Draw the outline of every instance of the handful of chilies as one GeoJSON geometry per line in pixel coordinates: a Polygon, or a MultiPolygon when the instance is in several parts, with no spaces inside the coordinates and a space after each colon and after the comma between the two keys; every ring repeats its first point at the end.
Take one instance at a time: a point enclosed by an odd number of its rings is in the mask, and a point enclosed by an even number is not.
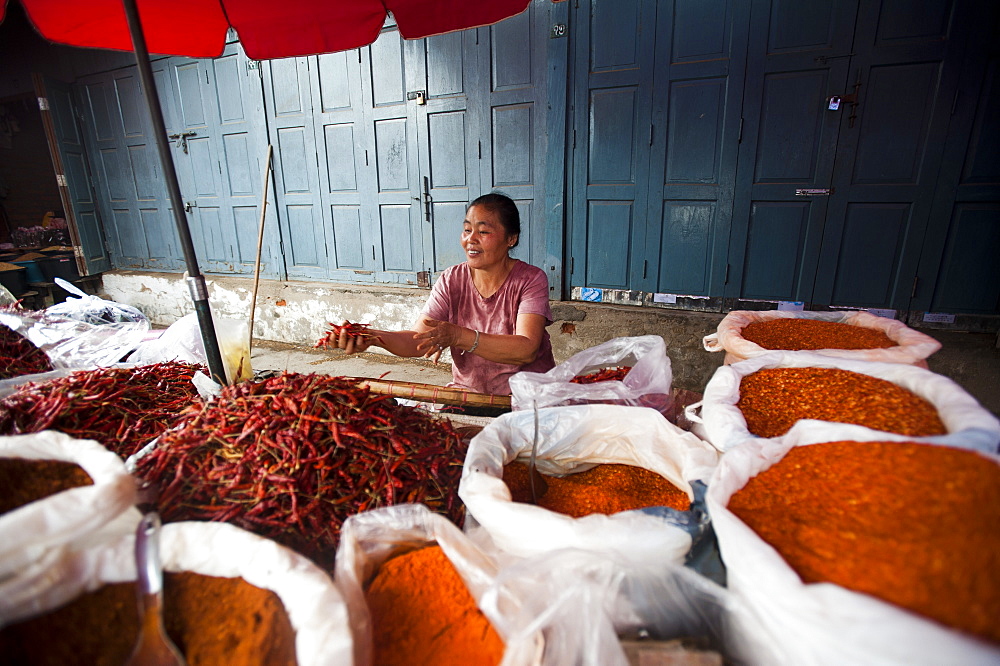
{"type": "Polygon", "coordinates": [[[391,397],[375,394],[345,378],[310,374],[286,373],[258,383],[247,382],[225,387],[215,401],[192,410],[185,422],[163,435],[154,451],[137,460],[136,475],[159,486],[159,508],[164,521],[209,520],[229,522],[295,549],[328,569],[332,566],[342,522],[349,516],[370,509],[404,503],[420,503],[460,524],[465,512],[457,494],[466,448],[450,423],[419,409],[397,405],[391,397]]]}
{"type": "Polygon", "coordinates": [[[347,321],[339,325],[328,322],[329,330],[316,343],[314,347],[318,348],[331,346],[336,347],[340,336],[342,332],[346,331],[348,337],[357,337],[373,341],[379,339],[377,334],[373,332],[368,324],[354,323],[347,321]]]}

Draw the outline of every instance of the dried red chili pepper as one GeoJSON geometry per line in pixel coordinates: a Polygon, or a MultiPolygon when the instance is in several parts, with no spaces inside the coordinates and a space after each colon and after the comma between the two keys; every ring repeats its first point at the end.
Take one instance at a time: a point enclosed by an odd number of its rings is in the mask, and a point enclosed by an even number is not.
{"type": "Polygon", "coordinates": [[[10,435],[37,432],[48,429],[57,430],[78,439],[94,439],[122,457],[127,457],[156,437],[175,423],[183,410],[198,400],[197,390],[192,381],[195,373],[205,370],[203,366],[178,361],[129,368],[104,368],[76,371],[69,375],[44,382],[30,382],[0,401],[0,434],[10,435]]]}
{"type": "Polygon", "coordinates": [[[916,437],[945,434],[947,430],[933,405],[913,392],[883,379],[841,369],[812,367],[808,368],[765,368],[742,378],[737,406],[743,414],[750,432],[761,437],[783,436],[799,419],[813,419],[861,425],[878,430],[916,437]]]}
{"type": "Polygon", "coordinates": [[[778,350],[863,349],[888,348],[897,345],[882,330],[838,322],[833,322],[803,318],[782,318],[766,321],[758,321],[750,323],[741,330],[741,336],[748,341],[753,342],[766,349],[778,350]]]}
{"type": "Polygon", "coordinates": [[[776,464],[752,478],[730,500],[727,507],[779,553],[806,583],[830,582],[870,595],[997,644],[1000,639],[1000,530],[1000,464],[972,451],[910,442],[857,442],[843,441],[794,447],[776,464]]]}
{"type": "Polygon", "coordinates": [[[466,448],[449,422],[420,409],[397,405],[394,400],[344,378],[321,375],[286,373],[258,383],[246,382],[224,388],[216,401],[193,408],[182,424],[162,436],[158,447],[138,461],[136,475],[160,486],[160,510],[164,521],[219,520],[229,522],[295,549],[325,567],[332,567],[341,525],[348,516],[364,510],[401,503],[422,503],[460,524],[465,511],[457,494],[466,448]]]}
{"type": "Polygon", "coordinates": [[[314,347],[318,348],[332,346],[336,346],[342,331],[347,331],[348,337],[357,337],[375,340],[380,338],[373,332],[368,324],[346,322],[341,325],[328,323],[329,329],[322,338],[317,341],[314,347]]]}
{"type": "Polygon", "coordinates": [[[629,366],[619,366],[606,368],[582,375],[578,375],[570,380],[571,383],[584,384],[588,384],[606,381],[619,381],[623,379],[632,368],[629,366]]]}
{"type": "Polygon", "coordinates": [[[20,376],[45,372],[54,369],[47,354],[27,339],[4,325],[0,325],[0,379],[7,379],[20,376]]]}

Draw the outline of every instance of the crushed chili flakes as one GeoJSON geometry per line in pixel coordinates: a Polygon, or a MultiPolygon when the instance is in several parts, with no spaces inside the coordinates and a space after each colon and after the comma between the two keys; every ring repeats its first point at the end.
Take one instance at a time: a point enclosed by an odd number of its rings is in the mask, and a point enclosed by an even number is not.
{"type": "MultiPolygon", "coordinates": [[[[164,627],[189,664],[205,666],[273,666],[294,666],[297,662],[295,654],[295,633],[281,600],[273,591],[255,587],[240,578],[224,578],[185,572],[165,572],[163,589],[164,627]]],[[[0,629],[0,653],[12,664],[88,664],[94,666],[118,666],[126,662],[138,637],[139,623],[135,583],[114,583],[85,594],[52,612],[0,629]]]]}
{"type": "Polygon", "coordinates": [[[806,583],[831,582],[858,592],[868,594],[964,632],[1000,644],[1000,473],[1000,464],[971,451],[909,442],[841,442],[794,447],[783,459],[747,482],[730,500],[729,509],[775,548],[806,583]]]}
{"type": "Polygon", "coordinates": [[[765,368],[742,378],[737,406],[743,414],[750,432],[761,437],[783,436],[799,419],[813,419],[861,425],[878,430],[916,437],[946,434],[947,430],[933,405],[919,396],[886,380],[859,373],[832,368],[765,368]]]}
{"type": "Polygon", "coordinates": [[[475,602],[462,578],[439,546],[431,545],[391,558],[382,565],[365,593],[372,619],[374,646],[373,664],[410,666],[442,664],[496,665],[502,660],[505,647],[502,640],[475,602]]]}
{"type": "Polygon", "coordinates": [[[94,484],[91,478],[78,464],[66,461],[2,457],[0,461],[0,515],[32,502],[71,488],[94,484]]]}
{"type": "Polygon", "coordinates": [[[618,366],[614,367],[604,368],[593,372],[573,377],[569,382],[580,384],[588,384],[606,381],[622,381],[631,369],[631,366],[618,366]]]}
{"type": "Polygon", "coordinates": [[[741,337],[766,349],[775,350],[805,350],[838,349],[851,350],[885,348],[897,346],[882,330],[843,323],[803,318],[781,318],[767,321],[756,321],[749,324],[741,330],[741,337]]]}
{"type": "MultiPolygon", "coordinates": [[[[560,477],[542,475],[548,488],[539,496],[537,505],[552,511],[575,517],[580,517],[592,514],[613,514],[619,512],[655,506],[665,506],[684,511],[691,509],[689,495],[655,472],[636,466],[621,464],[600,464],[586,471],[560,477]]],[[[515,502],[532,503],[529,469],[527,464],[515,461],[504,466],[503,480],[507,485],[515,502]]]]}

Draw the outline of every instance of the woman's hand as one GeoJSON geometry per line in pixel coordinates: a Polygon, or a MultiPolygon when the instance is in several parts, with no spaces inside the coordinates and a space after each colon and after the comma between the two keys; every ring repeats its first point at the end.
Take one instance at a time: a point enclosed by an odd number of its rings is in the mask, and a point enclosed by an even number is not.
{"type": "MultiPolygon", "coordinates": [[[[377,335],[360,335],[351,336],[348,332],[347,327],[348,322],[344,321],[342,325],[344,327],[341,331],[337,341],[337,347],[349,354],[360,353],[365,351],[374,343],[379,340],[377,335]]],[[[375,334],[378,332],[372,331],[371,334],[375,334]]]]}
{"type": "Polygon", "coordinates": [[[422,331],[417,333],[413,337],[416,342],[416,348],[421,356],[431,359],[436,363],[445,349],[459,344],[461,332],[466,329],[448,322],[424,318],[421,327],[422,331]]]}

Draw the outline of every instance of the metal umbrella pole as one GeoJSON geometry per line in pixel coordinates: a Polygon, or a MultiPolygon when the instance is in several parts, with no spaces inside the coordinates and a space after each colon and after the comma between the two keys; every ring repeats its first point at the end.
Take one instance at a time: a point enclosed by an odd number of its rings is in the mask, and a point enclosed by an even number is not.
{"type": "Polygon", "coordinates": [[[179,186],[169,145],[167,140],[165,125],[154,81],[147,48],[135,0],[122,0],[133,45],[144,95],[152,121],[154,136],[169,194],[175,222],[184,256],[188,274],[187,281],[197,316],[210,372],[214,380],[221,385],[227,385],[225,370],[208,300],[207,284],[199,269],[190,231],[185,215],[179,186]]]}

